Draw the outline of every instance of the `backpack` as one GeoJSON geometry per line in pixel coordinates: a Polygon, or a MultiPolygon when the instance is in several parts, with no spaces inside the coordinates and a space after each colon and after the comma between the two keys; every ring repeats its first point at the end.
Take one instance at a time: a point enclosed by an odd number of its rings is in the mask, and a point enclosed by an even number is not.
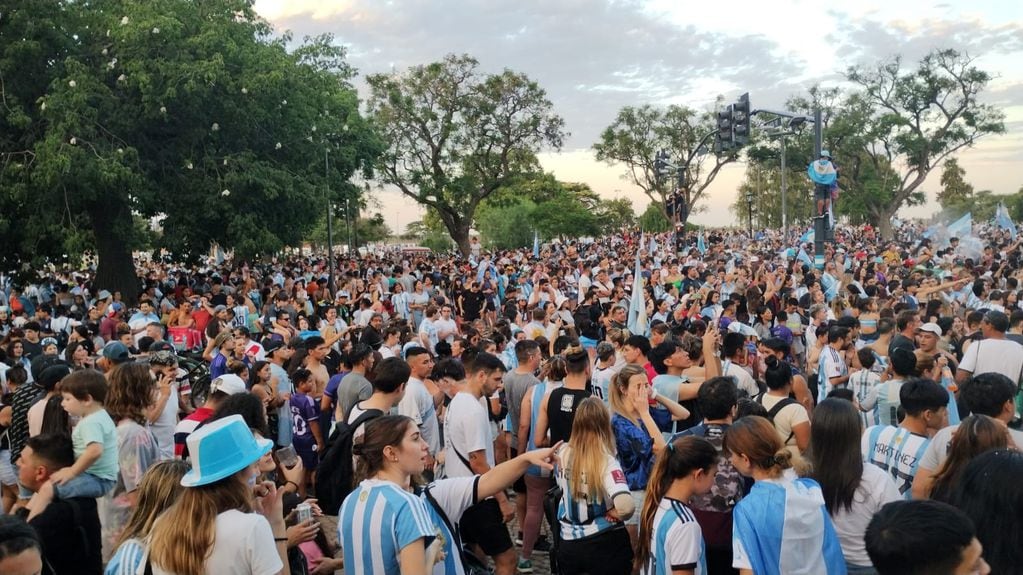
{"type": "Polygon", "coordinates": [[[555,484],[552,488],[547,491],[544,496],[543,502],[544,516],[549,524],[552,540],[552,544],[549,553],[549,558],[550,572],[554,575],[560,574],[560,567],[558,563],[558,557],[561,541],[561,524],[558,514],[558,510],[563,494],[563,490],[559,485],[555,484]]]}
{"type": "Polygon", "coordinates": [[[748,491],[748,485],[744,477],[738,472],[722,449],[723,439],[723,432],[714,434],[708,437],[708,427],[702,423],[674,435],[673,440],[678,437],[689,435],[708,438],[718,452],[718,466],[711,491],[705,494],[695,496],[691,499],[690,508],[702,530],[706,547],[713,549],[730,549],[733,524],[733,509],[748,491]]]}
{"type": "MultiPolygon", "coordinates": [[[[789,405],[798,404],[798,402],[790,397],[784,397],[769,410],[768,409],[767,418],[774,425],[774,419],[780,411],[789,405]]],[[[763,399],[765,394],[761,393],[754,400],[763,407],[763,399]]],[[[782,442],[786,446],[790,440],[794,437],[794,432],[790,431],[789,436],[782,442]]]]}
{"type": "Polygon", "coordinates": [[[355,431],[363,424],[384,414],[381,410],[372,409],[366,411],[350,424],[343,422],[337,422],[334,430],[327,442],[327,446],[317,468],[317,479],[315,488],[318,504],[325,510],[338,510],[346,497],[354,488],[354,475],[352,445],[355,431]]]}
{"type": "Polygon", "coordinates": [[[464,575],[493,575],[493,572],[485,563],[481,562],[471,550],[465,547],[461,540],[460,532],[458,524],[453,524],[450,519],[430,491],[429,486],[422,491],[425,497],[441,519],[447,528],[454,536],[455,541],[452,542],[452,548],[459,552],[459,559],[463,569],[464,575]]]}

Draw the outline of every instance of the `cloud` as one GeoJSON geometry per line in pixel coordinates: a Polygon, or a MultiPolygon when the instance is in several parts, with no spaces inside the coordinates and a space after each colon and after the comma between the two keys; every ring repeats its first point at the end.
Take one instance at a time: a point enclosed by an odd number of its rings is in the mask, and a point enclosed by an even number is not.
{"type": "Polygon", "coordinates": [[[775,88],[800,72],[801,59],[783,51],[769,38],[756,34],[733,36],[677,25],[645,10],[643,4],[635,1],[529,0],[449,0],[441,4],[425,1],[396,3],[365,0],[286,2],[262,0],[255,5],[281,30],[290,29],[298,36],[331,32],[349,48],[352,63],[364,74],[388,71],[437,60],[449,53],[468,53],[476,57],[487,72],[506,67],[527,74],[545,88],[573,135],[567,145],[589,147],[622,106],[685,99],[690,105],[709,106],[722,91],[733,97],[746,90],[755,93],[775,88]]]}

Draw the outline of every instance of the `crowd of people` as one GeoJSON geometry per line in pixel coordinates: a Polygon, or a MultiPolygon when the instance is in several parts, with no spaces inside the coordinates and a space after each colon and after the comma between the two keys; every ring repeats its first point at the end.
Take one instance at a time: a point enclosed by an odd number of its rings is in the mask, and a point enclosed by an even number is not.
{"type": "Polygon", "coordinates": [[[137,293],[97,290],[90,270],[49,269],[35,277],[2,278],[5,305],[0,306],[0,474],[4,516],[0,516],[0,573],[136,574],[275,573],[421,574],[534,573],[538,554],[548,554],[552,572],[566,574],[904,574],[1015,573],[1023,563],[1020,397],[1023,368],[1023,258],[1014,233],[990,225],[975,228],[979,244],[925,237],[923,225],[905,223],[886,241],[870,226],[840,227],[818,270],[796,234],[681,231],[652,235],[631,231],[593,241],[563,241],[530,250],[487,251],[475,238],[467,256],[387,251],[337,259],[293,254],[264,262],[212,262],[187,267],[158,259],[139,260],[137,293]]]}

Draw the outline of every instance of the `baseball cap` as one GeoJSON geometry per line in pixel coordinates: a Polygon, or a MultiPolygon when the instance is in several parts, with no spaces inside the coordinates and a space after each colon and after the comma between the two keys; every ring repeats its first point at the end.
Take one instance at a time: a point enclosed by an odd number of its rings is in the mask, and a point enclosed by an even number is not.
{"type": "Polygon", "coordinates": [[[217,305],[214,309],[215,312],[219,312],[227,310],[227,307],[224,305],[217,305]]]}
{"type": "Polygon", "coordinates": [[[169,342],[165,341],[157,341],[152,343],[149,347],[147,351],[150,353],[154,353],[164,351],[177,352],[173,345],[169,342]]]}
{"type": "Polygon", "coordinates": [[[943,336],[943,331],[939,325],[933,322],[929,322],[920,326],[917,330],[924,332],[929,332],[939,337],[943,336]]]}
{"type": "Polygon", "coordinates": [[[112,341],[105,345],[102,351],[102,356],[111,361],[118,363],[127,362],[130,358],[130,353],[128,348],[122,343],[118,341],[112,341]]]}
{"type": "Polygon", "coordinates": [[[110,298],[111,297],[111,293],[107,290],[100,290],[97,296],[97,300],[102,301],[110,298]]]}
{"type": "Polygon", "coordinates": [[[284,342],[274,339],[267,339],[262,342],[265,354],[268,356],[276,351],[285,347],[284,342]]]}
{"type": "Polygon", "coordinates": [[[225,374],[211,381],[210,388],[211,393],[219,391],[228,395],[243,393],[247,391],[245,383],[240,377],[234,374],[225,374]]]}
{"type": "Polygon", "coordinates": [[[350,293],[346,290],[340,290],[342,291],[338,292],[337,297],[343,297],[348,298],[350,297],[350,293]]]}

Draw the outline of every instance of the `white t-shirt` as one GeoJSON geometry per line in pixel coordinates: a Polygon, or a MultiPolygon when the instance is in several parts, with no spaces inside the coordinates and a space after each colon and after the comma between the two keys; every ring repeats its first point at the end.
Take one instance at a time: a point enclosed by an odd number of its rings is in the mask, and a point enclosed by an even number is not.
{"type": "Polygon", "coordinates": [[[433,398],[422,381],[411,376],[406,385],[405,392],[397,407],[398,414],[410,417],[419,427],[422,436],[429,446],[430,455],[436,455],[440,448],[440,440],[439,425],[433,398]]]}
{"type": "Polygon", "coordinates": [[[447,416],[444,423],[445,451],[445,469],[448,477],[468,477],[476,474],[462,461],[463,457],[467,462],[470,453],[483,450],[488,464],[493,468],[494,462],[493,443],[486,409],[476,397],[466,392],[459,392],[454,397],[448,407],[447,416]]]}
{"type": "Polygon", "coordinates": [[[902,499],[892,478],[877,466],[865,463],[859,485],[854,495],[851,508],[847,510],[842,506],[831,515],[846,561],[857,566],[871,566],[871,561],[865,549],[864,537],[865,531],[874,514],[885,504],[902,499]]]}
{"type": "MultiPolygon", "coordinates": [[[[205,572],[221,575],[275,575],[283,568],[269,523],[263,516],[255,513],[246,513],[236,510],[231,510],[218,514],[215,523],[215,540],[213,549],[205,564],[205,572]]],[[[153,565],[153,575],[171,575],[166,571],[153,565]]]]}
{"type": "MultiPolygon", "coordinates": [[[[773,418],[773,424],[780,438],[793,455],[800,455],[792,429],[803,423],[809,423],[809,417],[805,408],[802,404],[797,402],[784,406],[773,418]]],[[[760,400],[763,407],[769,411],[786,397],[764,394],[760,400]]]]}
{"type": "Polygon", "coordinates": [[[757,396],[760,392],[758,385],[750,373],[741,366],[733,363],[727,359],[722,362],[722,375],[735,378],[738,389],[746,392],[751,397],[757,396]]]}
{"type": "MultiPolygon", "coordinates": [[[[919,464],[919,466],[932,472],[937,472],[947,459],[947,455],[954,432],[958,429],[958,425],[952,425],[939,430],[932,438],[919,464]]],[[[1018,448],[1023,448],[1023,432],[1012,428],[1008,428],[1009,433],[1012,440],[1018,448]]]]}
{"type": "Polygon", "coordinates": [[[991,339],[986,339],[974,342],[967,348],[959,365],[959,369],[967,371],[974,375],[994,372],[1003,374],[1015,383],[1020,381],[1020,377],[1023,372],[1023,346],[1013,341],[1006,339],[999,340],[991,339]]]}
{"type": "Polygon", "coordinates": [[[170,393],[164,408],[155,422],[151,423],[149,427],[157,441],[158,446],[162,459],[174,459],[174,432],[178,422],[180,384],[176,381],[172,384],[170,393]]]}

